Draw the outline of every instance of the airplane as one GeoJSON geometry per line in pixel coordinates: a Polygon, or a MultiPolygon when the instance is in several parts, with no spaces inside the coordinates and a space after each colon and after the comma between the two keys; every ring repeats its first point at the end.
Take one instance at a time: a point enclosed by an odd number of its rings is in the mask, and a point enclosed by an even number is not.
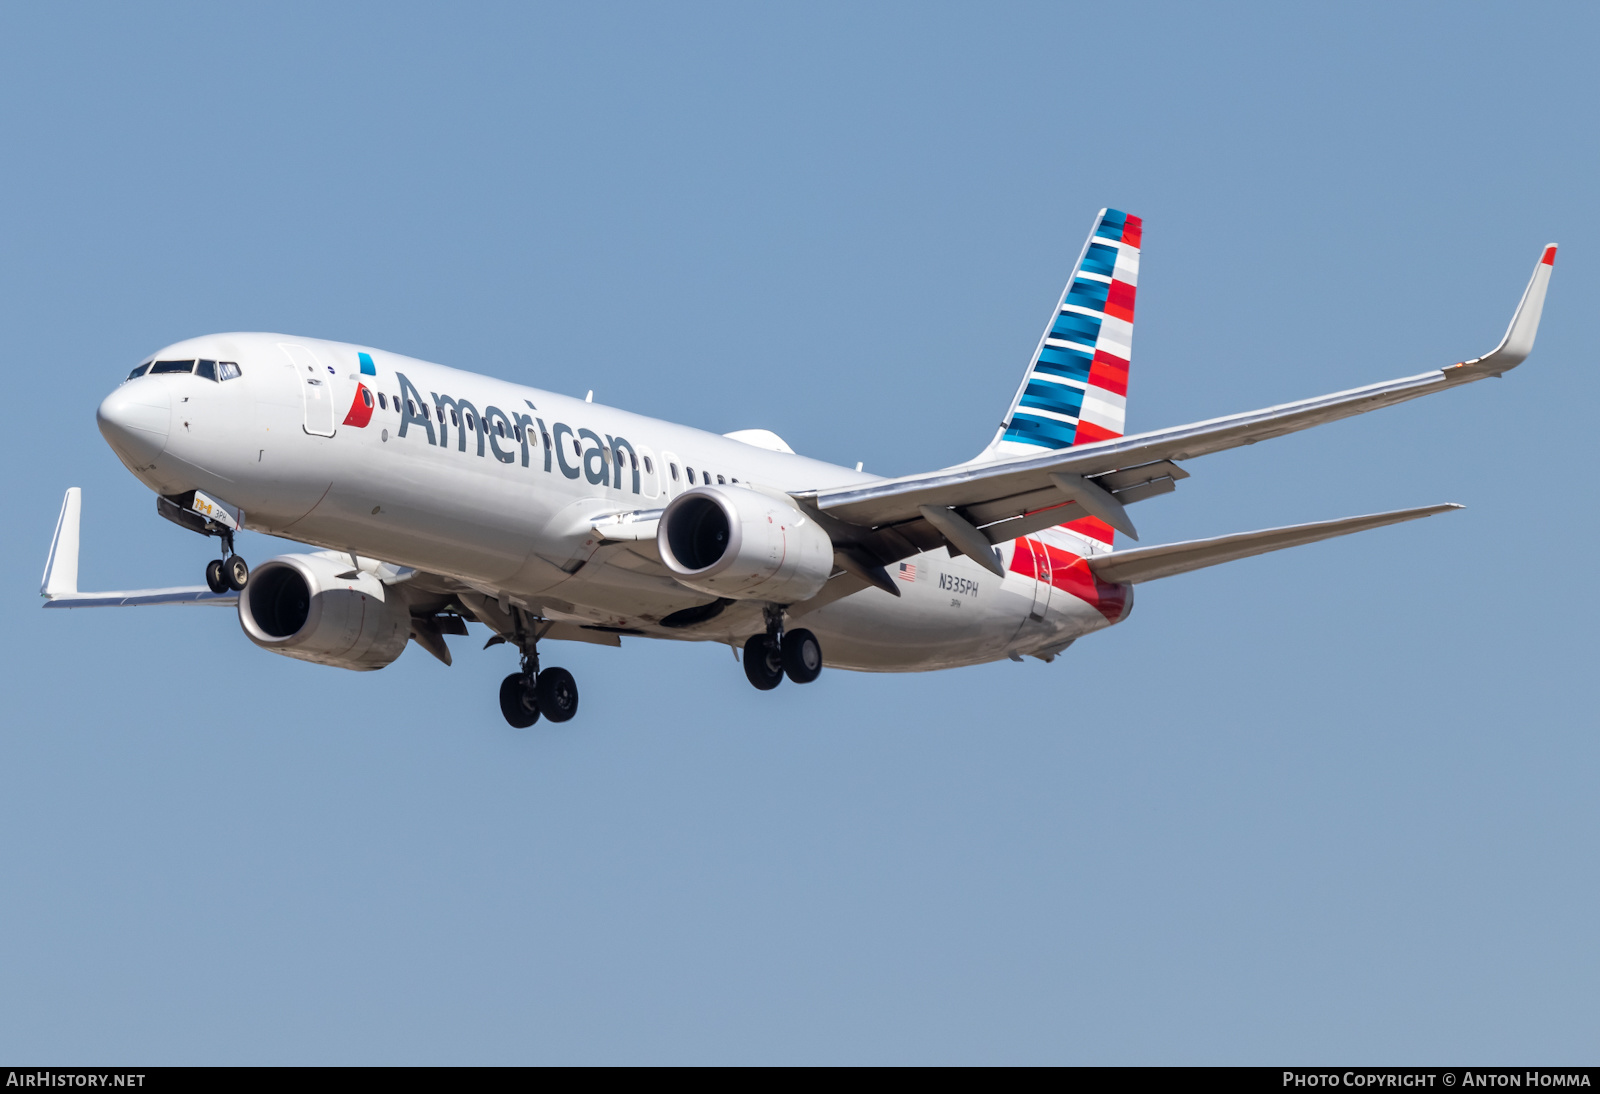
{"type": "Polygon", "coordinates": [[[800,455],[768,429],[711,432],[366,346],[270,333],[221,333],[177,342],[146,358],[98,406],[98,429],[127,468],[156,494],[157,513],[222,545],[201,586],[108,592],[78,591],[81,489],[67,490],[40,589],[47,608],[183,604],[234,607],[247,639],[271,653],[362,672],[391,665],[411,641],[449,666],[447,635],[464,635],[475,621],[520,657],[498,692],[502,715],[516,729],[573,718],[579,693],[570,671],[540,665],[540,641],[579,641],[619,647],[624,636],[728,644],[756,689],[814,682],[823,668],[908,673],[1032,656],[1049,663],[1081,637],[1127,620],[1138,584],[1234,560],[1458,509],[1444,504],[1153,546],[1117,547],[1116,533],[1138,540],[1129,505],[1175,490],[1190,460],[1500,375],[1522,363],[1533,347],[1557,246],[1545,247],[1500,344],[1483,356],[1409,377],[1173,428],[1123,435],[1143,219],[1102,209],[992,441],[969,462],[889,479],[800,455]],[[235,551],[236,535],[248,529],[322,548],[277,556],[252,569],[235,551]]]}

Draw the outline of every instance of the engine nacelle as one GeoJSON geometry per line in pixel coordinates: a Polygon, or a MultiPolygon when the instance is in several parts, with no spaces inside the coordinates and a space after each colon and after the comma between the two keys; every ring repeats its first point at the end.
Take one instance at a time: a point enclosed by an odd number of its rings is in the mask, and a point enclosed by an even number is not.
{"type": "Polygon", "coordinates": [[[659,523],[657,541],[662,559],[680,583],[699,592],[734,599],[757,599],[789,604],[807,599],[819,592],[833,570],[833,548],[828,534],[796,504],[740,486],[696,487],[678,496],[665,509],[659,523]]]}
{"type": "Polygon", "coordinates": [[[259,565],[252,573],[238,601],[239,618],[246,635],[258,646],[284,656],[357,671],[376,670],[393,662],[403,652],[410,634],[410,611],[404,593],[362,570],[349,577],[353,563],[349,557],[320,554],[284,554],[259,565]]]}

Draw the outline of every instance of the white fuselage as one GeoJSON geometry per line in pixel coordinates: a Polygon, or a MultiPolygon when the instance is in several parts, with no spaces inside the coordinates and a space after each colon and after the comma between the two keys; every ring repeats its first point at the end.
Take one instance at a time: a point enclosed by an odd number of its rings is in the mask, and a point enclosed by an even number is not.
{"type": "MultiPolygon", "coordinates": [[[[732,483],[775,494],[871,482],[877,477],[799,455],[456,369],[359,346],[272,334],[226,334],[193,339],[167,347],[155,359],[196,358],[237,362],[241,376],[223,383],[187,374],[147,375],[126,382],[108,397],[101,413],[137,427],[106,436],[140,480],[161,495],[197,489],[245,510],[247,528],[436,574],[555,619],[656,637],[737,644],[762,629],[762,603],[738,602],[697,626],[662,627],[663,618],[713,599],[682,586],[634,544],[602,542],[593,525],[611,514],[660,509],[691,484],[732,483]],[[360,385],[381,398],[363,426],[360,385]],[[372,375],[362,375],[361,353],[372,361],[372,375]]],[[[1018,542],[999,546],[1008,574],[1001,580],[964,557],[932,551],[890,566],[901,597],[871,587],[806,613],[804,625],[818,636],[830,666],[875,671],[917,671],[984,662],[1016,654],[1051,654],[1078,637],[1126,618],[1132,593],[1109,613],[1013,562],[1018,542]]],[[[1049,531],[1037,536],[1074,557],[1087,549],[1071,535],[1049,531]]]]}

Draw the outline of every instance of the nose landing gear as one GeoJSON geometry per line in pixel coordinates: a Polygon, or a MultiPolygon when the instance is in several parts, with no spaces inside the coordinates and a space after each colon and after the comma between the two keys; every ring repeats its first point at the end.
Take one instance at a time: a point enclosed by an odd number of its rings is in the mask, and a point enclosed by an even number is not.
{"type": "Polygon", "coordinates": [[[232,539],[231,535],[225,538],[224,549],[227,554],[226,559],[214,559],[206,565],[205,572],[206,584],[214,592],[220,594],[230,591],[238,592],[243,590],[248,581],[250,573],[249,567],[243,558],[233,552],[232,539]]]}
{"type": "Polygon", "coordinates": [[[776,688],[786,675],[797,684],[812,683],[820,674],[823,664],[819,641],[808,629],[798,628],[785,632],[782,626],[782,609],[767,609],[767,632],[750,637],[744,645],[743,667],[748,680],[759,690],[767,691],[776,688]]]}
{"type": "Polygon", "coordinates": [[[224,554],[222,559],[214,559],[205,566],[206,586],[216,594],[243,591],[251,573],[246,562],[234,552],[234,533],[242,527],[243,513],[194,490],[182,494],[157,496],[157,511],[159,515],[186,529],[208,537],[215,536],[220,539],[224,554]]]}

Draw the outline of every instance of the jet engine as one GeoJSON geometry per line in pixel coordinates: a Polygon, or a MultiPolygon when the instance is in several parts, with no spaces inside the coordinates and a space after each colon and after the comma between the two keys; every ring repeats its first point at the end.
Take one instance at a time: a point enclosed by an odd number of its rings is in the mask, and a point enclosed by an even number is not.
{"type": "Polygon", "coordinates": [[[404,651],[410,632],[410,610],[403,590],[386,585],[370,573],[355,569],[349,556],[320,553],[281,555],[256,567],[238,601],[239,620],[247,636],[257,645],[272,652],[310,662],[359,671],[377,670],[393,662],[404,651]]]}
{"type": "Polygon", "coordinates": [[[672,500],[660,518],[657,540],[662,559],[680,583],[699,592],[720,597],[794,603],[816,595],[833,571],[833,548],[828,534],[794,503],[739,486],[694,487],[672,500]]]}

